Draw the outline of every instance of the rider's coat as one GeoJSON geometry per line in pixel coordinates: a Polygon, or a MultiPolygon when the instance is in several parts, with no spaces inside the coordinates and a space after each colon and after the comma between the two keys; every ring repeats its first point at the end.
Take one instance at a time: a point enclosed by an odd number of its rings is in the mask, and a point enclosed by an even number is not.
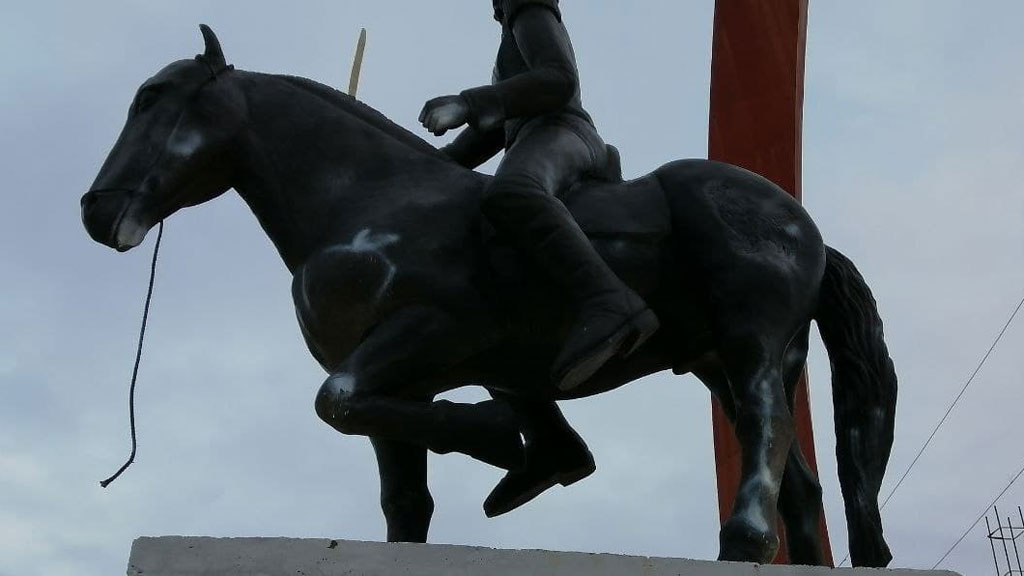
{"type": "Polygon", "coordinates": [[[471,108],[471,126],[483,134],[504,126],[505,130],[505,148],[511,147],[524,124],[535,118],[545,116],[583,132],[593,130],[593,121],[582,105],[576,59],[568,33],[562,22],[557,0],[494,0],[495,17],[502,25],[502,38],[493,72],[491,85],[470,89],[461,93],[471,108]],[[550,11],[554,17],[519,20],[525,9],[539,7],[550,11]]]}

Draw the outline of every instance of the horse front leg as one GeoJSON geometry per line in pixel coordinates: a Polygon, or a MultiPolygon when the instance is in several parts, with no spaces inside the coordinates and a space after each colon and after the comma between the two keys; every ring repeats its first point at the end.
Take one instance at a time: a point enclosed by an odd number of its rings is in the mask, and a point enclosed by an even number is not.
{"type": "Polygon", "coordinates": [[[781,355],[772,354],[771,344],[752,339],[723,356],[736,411],[736,433],[742,448],[741,480],[735,504],[729,518],[721,528],[719,560],[749,561],[761,563],[770,563],[778,552],[779,542],[777,531],[777,503],[788,454],[795,437],[794,421],[788,408],[781,370],[781,355]]]}
{"type": "Polygon", "coordinates": [[[379,438],[371,437],[378,465],[381,489],[380,497],[382,510],[386,521],[388,542],[426,542],[434,505],[427,483],[427,449],[417,445],[379,438]]]}
{"type": "Polygon", "coordinates": [[[491,400],[475,404],[458,404],[443,400],[427,403],[410,400],[433,392],[410,383],[430,381],[472,353],[474,345],[451,316],[434,308],[416,307],[396,312],[379,324],[351,355],[334,370],[318,391],[315,403],[317,414],[327,423],[343,434],[363,435],[414,445],[439,453],[459,452],[503,469],[516,469],[523,465],[524,451],[516,413],[505,401],[491,400]]]}

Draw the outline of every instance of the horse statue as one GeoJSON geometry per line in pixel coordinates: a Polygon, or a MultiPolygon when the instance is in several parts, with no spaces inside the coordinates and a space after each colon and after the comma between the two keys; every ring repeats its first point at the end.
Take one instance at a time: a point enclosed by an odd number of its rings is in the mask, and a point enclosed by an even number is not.
{"type": "Polygon", "coordinates": [[[426,483],[427,452],[459,452],[509,470],[523,465],[526,423],[514,403],[551,403],[603,393],[660,370],[695,374],[724,405],[742,446],[742,478],[737,500],[720,533],[720,559],[770,563],[778,549],[777,517],[781,515],[793,563],[823,564],[819,526],[821,488],[794,439],[793,394],[807,357],[810,321],[816,320],[832,364],[838,463],[854,566],[884,566],[892,559],[883,534],[877,498],[893,440],[897,381],[872,293],[851,261],[824,243],[809,215],[791,196],[763,177],[731,165],[703,160],[677,160],[633,181],[590,181],[565,192],[562,200],[612,269],[646,300],[662,321],[662,329],[630,356],[611,360],[590,379],[567,393],[551,383],[548,370],[571,320],[562,300],[481,218],[478,198],[489,177],[460,167],[423,140],[348,95],[304,78],[236,70],[228,65],[216,36],[204,25],[205,53],[167,66],[139,87],[121,134],[81,203],[83,223],[93,240],[122,252],[139,245],[151,228],[183,207],[201,204],[233,188],[251,208],[294,278],[292,292],[301,331],[313,356],[329,374],[315,396],[315,413],[340,433],[370,436],[378,462],[388,541],[425,542],[434,504],[426,483]],[[436,394],[467,385],[484,386],[495,398],[475,405],[433,400],[436,394]]]}

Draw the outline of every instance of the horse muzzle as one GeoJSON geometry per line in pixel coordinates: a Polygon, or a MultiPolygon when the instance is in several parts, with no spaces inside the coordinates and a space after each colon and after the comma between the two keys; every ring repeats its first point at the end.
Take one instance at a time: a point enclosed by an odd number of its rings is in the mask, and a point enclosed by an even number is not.
{"type": "Polygon", "coordinates": [[[126,251],[140,244],[144,238],[147,230],[133,219],[130,214],[135,194],[131,190],[117,189],[101,189],[87,192],[81,199],[82,221],[92,240],[122,252],[126,251]]]}

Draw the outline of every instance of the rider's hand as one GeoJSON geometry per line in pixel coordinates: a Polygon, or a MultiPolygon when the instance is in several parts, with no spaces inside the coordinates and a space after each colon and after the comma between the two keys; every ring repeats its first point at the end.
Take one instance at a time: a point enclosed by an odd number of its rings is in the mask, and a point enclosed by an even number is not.
{"type": "Polygon", "coordinates": [[[425,128],[436,136],[441,136],[451,129],[459,127],[469,122],[471,112],[468,104],[462,96],[457,95],[453,96],[444,96],[430,100],[425,105],[418,119],[425,128]]]}

